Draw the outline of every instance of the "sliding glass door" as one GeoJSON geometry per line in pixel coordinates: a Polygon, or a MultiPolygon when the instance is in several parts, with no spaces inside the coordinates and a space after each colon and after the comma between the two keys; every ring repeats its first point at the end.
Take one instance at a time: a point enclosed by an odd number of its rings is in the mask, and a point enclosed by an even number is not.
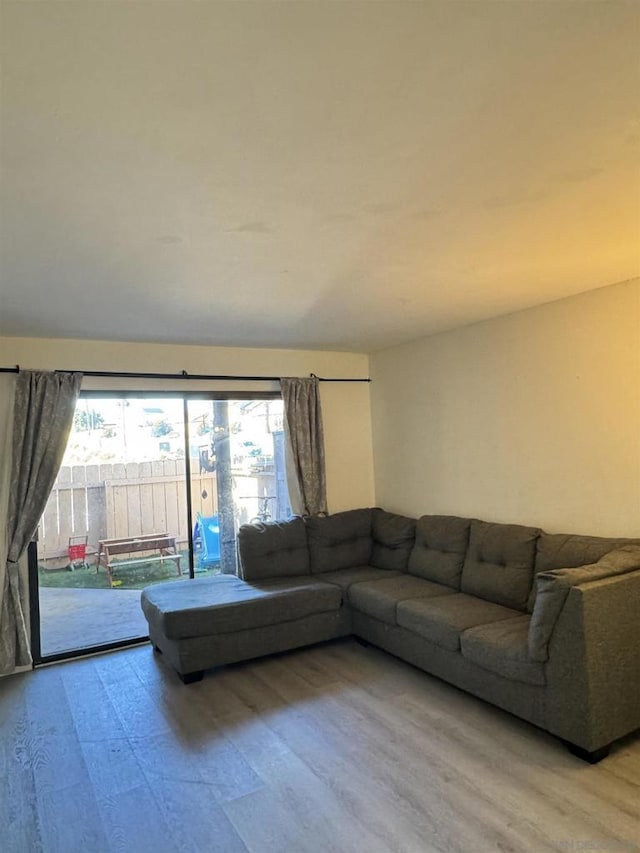
{"type": "Polygon", "coordinates": [[[285,485],[281,398],[272,396],[258,399],[210,398],[199,395],[81,394],[65,457],[38,530],[37,565],[32,566],[32,587],[37,586],[39,607],[31,614],[39,623],[39,648],[33,649],[36,659],[61,658],[77,651],[130,642],[147,635],[147,625],[140,608],[140,592],[146,585],[237,571],[236,534],[241,523],[289,518],[290,512],[285,485]]]}

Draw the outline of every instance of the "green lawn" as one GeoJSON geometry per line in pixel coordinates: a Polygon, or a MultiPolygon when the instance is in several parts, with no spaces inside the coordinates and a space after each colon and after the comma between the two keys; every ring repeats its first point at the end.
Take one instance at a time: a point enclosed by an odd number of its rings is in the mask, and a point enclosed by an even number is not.
{"type": "MultiPolygon", "coordinates": [[[[114,589],[141,589],[151,584],[188,577],[188,552],[182,552],[182,575],[178,576],[175,561],[167,560],[162,563],[158,560],[152,560],[118,570],[117,563],[114,563],[114,589]]],[[[94,558],[87,568],[65,569],[51,571],[39,567],[39,583],[40,587],[91,589],[108,589],[109,585],[106,572],[102,566],[97,573],[94,558]]],[[[196,559],[196,577],[208,577],[219,573],[218,566],[199,572],[196,559]]]]}

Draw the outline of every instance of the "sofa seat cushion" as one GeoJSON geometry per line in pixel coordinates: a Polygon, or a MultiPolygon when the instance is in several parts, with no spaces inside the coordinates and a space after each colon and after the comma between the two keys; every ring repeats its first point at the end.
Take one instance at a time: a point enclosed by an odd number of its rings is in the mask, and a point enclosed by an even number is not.
{"type": "Polygon", "coordinates": [[[455,651],[460,650],[460,634],[470,628],[512,618],[519,615],[518,611],[462,593],[453,594],[429,599],[407,600],[398,603],[396,612],[397,624],[448,650],[455,651]]]}
{"type": "Polygon", "coordinates": [[[321,573],[370,564],[372,545],[372,509],[367,508],[341,512],[326,517],[318,516],[305,518],[308,542],[311,571],[315,573],[321,573]]]}
{"type": "Polygon", "coordinates": [[[396,625],[396,609],[399,602],[409,599],[428,598],[455,594],[451,588],[409,575],[402,574],[395,577],[357,583],[350,587],[348,594],[349,603],[356,609],[381,621],[396,625]]]}
{"type": "Polygon", "coordinates": [[[378,508],[374,508],[372,518],[372,551],[370,561],[372,566],[383,569],[401,571],[406,571],[410,554],[414,545],[416,524],[415,519],[401,515],[390,513],[378,508]]]}
{"type": "Polygon", "coordinates": [[[417,519],[415,543],[409,559],[408,571],[412,574],[437,583],[446,585],[458,591],[460,590],[460,579],[469,540],[471,519],[461,517],[428,515],[417,519]]]}
{"type": "Polygon", "coordinates": [[[523,614],[512,618],[471,628],[461,634],[461,651],[464,657],[481,667],[508,679],[535,685],[545,685],[545,673],[543,664],[530,660],[528,653],[528,641],[530,616],[523,614]]]}
{"type": "Polygon", "coordinates": [[[330,583],[338,585],[342,590],[348,590],[352,585],[357,583],[395,577],[400,573],[397,572],[384,570],[370,566],[362,566],[330,572],[323,573],[321,579],[322,583],[330,583]]]}
{"type": "Polygon", "coordinates": [[[144,589],[141,598],[142,608],[151,626],[168,638],[176,640],[227,633],[266,626],[299,619],[315,614],[340,609],[342,602],[342,591],[337,586],[316,581],[308,576],[248,583],[234,576],[220,575],[215,577],[171,582],[153,585],[144,589]]]}
{"type": "Polygon", "coordinates": [[[463,567],[460,588],[462,592],[511,608],[526,611],[533,580],[536,543],[540,533],[539,529],[515,524],[498,524],[474,520],[471,524],[469,544],[463,567]]]}

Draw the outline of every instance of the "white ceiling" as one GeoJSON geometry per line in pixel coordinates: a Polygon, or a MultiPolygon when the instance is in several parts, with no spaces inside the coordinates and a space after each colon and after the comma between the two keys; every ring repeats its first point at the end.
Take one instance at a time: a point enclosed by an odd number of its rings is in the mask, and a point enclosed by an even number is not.
{"type": "Polygon", "coordinates": [[[640,2],[448,2],[214,2],[5,2],[2,53],[2,248],[0,334],[368,351],[640,275],[640,2]]]}

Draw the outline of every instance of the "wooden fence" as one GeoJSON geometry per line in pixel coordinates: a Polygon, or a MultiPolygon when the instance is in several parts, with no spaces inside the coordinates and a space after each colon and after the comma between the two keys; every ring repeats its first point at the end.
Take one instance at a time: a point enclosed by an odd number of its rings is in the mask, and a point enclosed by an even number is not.
{"type": "MultiPolygon", "coordinates": [[[[70,537],[88,536],[88,555],[95,554],[99,540],[107,538],[129,538],[145,534],[166,532],[175,536],[179,547],[186,548],[188,541],[187,509],[184,460],[157,460],[139,463],[75,466],[61,468],[40,523],[38,537],[38,556],[40,562],[48,562],[50,568],[66,564],[70,537]]],[[[273,472],[251,473],[233,471],[234,490],[238,496],[238,525],[257,515],[260,508],[258,496],[274,494],[276,486],[273,472]]],[[[190,484],[193,522],[199,513],[206,517],[217,512],[217,483],[215,473],[206,472],[198,473],[197,466],[192,468],[190,484]]],[[[281,508],[282,499],[270,506],[271,511],[289,512],[288,507],[281,508]]]]}
{"type": "MultiPolygon", "coordinates": [[[[63,467],[59,473],[39,526],[38,551],[40,561],[67,557],[70,536],[88,536],[88,553],[95,553],[99,539],[136,536],[141,534],[167,532],[175,536],[182,547],[188,542],[187,513],[185,487],[185,462],[181,460],[159,460],[151,462],[63,467]]],[[[217,488],[215,473],[199,473],[192,471],[190,487],[194,522],[198,512],[207,517],[216,512],[217,488]]]]}

